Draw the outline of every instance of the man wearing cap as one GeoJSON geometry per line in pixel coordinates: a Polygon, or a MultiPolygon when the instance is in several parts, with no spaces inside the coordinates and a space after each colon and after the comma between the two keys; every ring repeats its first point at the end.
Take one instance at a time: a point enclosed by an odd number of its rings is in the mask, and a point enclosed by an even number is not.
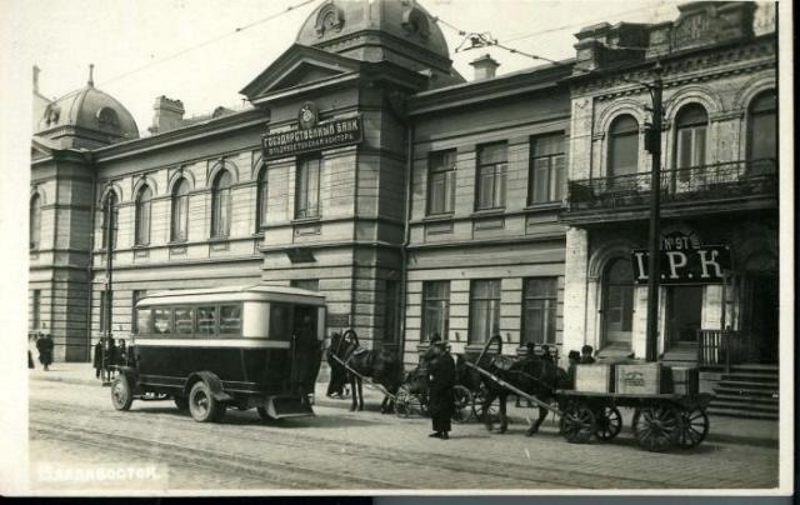
{"type": "Polygon", "coordinates": [[[455,362],[447,350],[447,342],[439,340],[431,344],[434,356],[428,366],[429,394],[429,409],[432,419],[433,433],[428,436],[446,440],[450,437],[448,433],[451,429],[451,418],[454,410],[453,389],[455,385],[455,362]]]}

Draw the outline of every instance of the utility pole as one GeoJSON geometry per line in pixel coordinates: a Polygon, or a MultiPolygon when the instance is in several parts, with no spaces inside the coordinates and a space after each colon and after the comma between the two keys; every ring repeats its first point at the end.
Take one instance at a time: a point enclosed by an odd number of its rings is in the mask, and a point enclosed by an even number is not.
{"type": "Polygon", "coordinates": [[[661,180],[662,110],[663,106],[662,99],[663,86],[662,75],[662,69],[658,61],[654,68],[656,76],[655,80],[649,88],[653,102],[652,113],[652,123],[646,134],[646,147],[652,157],[650,222],[649,233],[648,284],[647,315],[645,357],[648,362],[657,361],[658,353],[658,328],[660,269],[660,214],[661,180]]]}

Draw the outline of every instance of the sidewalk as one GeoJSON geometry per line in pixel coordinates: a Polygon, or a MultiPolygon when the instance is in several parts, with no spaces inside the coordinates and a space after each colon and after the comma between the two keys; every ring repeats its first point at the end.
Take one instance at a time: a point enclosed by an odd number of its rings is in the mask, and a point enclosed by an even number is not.
{"type": "MultiPolygon", "coordinates": [[[[734,443],[746,445],[777,447],[779,438],[778,422],[770,420],[743,419],[720,416],[710,416],[710,431],[706,441],[734,443]]],[[[36,369],[29,371],[29,380],[34,381],[53,381],[67,384],[86,385],[102,387],[101,381],[95,378],[95,372],[90,363],[54,363],[46,373],[39,365],[36,369]]],[[[314,402],[320,406],[346,409],[350,408],[350,399],[333,400],[326,397],[327,382],[317,382],[314,402]]],[[[508,404],[508,413],[510,422],[528,424],[527,419],[538,417],[538,408],[518,408],[514,406],[515,398],[512,396],[508,404]]],[[[381,393],[365,385],[363,390],[365,406],[368,410],[377,410],[383,397],[381,393]]],[[[631,409],[622,409],[624,427],[630,426],[631,409]]],[[[549,416],[542,427],[553,426],[553,417],[549,416]]]]}

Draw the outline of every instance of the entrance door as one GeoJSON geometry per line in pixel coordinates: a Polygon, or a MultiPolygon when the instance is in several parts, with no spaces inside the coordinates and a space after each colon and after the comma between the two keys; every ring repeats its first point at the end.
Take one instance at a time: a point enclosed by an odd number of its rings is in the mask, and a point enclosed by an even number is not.
{"type": "Polygon", "coordinates": [[[703,286],[669,286],[667,293],[667,317],[668,325],[667,329],[668,339],[671,347],[685,343],[695,343],[697,338],[697,330],[701,328],[701,322],[703,286]]]}
{"type": "Polygon", "coordinates": [[[743,307],[745,311],[745,327],[748,337],[752,338],[757,360],[762,363],[778,363],[778,344],[779,298],[778,279],[776,275],[759,272],[748,272],[746,293],[743,307]]]}
{"type": "Polygon", "coordinates": [[[623,346],[630,347],[632,334],[633,296],[633,274],[630,260],[621,258],[611,261],[607,268],[604,277],[605,294],[604,298],[603,319],[604,338],[606,346],[623,346]]]}

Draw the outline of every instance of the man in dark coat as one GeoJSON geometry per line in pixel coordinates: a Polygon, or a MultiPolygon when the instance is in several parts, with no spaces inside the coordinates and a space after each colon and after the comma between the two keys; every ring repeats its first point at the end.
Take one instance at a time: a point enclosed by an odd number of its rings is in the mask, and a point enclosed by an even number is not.
{"type": "Polygon", "coordinates": [[[104,339],[100,338],[94,347],[93,358],[93,366],[95,370],[95,375],[97,379],[100,379],[103,372],[104,366],[103,360],[104,356],[104,339]]]}
{"type": "Polygon", "coordinates": [[[39,361],[43,366],[45,371],[49,371],[49,366],[53,360],[52,355],[54,344],[52,339],[49,334],[45,334],[38,339],[36,344],[39,355],[39,361]]]}
{"type": "Polygon", "coordinates": [[[446,342],[439,340],[431,344],[434,355],[433,359],[429,362],[427,370],[429,385],[429,409],[432,419],[433,433],[429,436],[445,440],[449,438],[448,433],[451,429],[451,419],[454,409],[453,389],[455,385],[456,376],[455,371],[455,362],[446,349],[446,342]]]}

